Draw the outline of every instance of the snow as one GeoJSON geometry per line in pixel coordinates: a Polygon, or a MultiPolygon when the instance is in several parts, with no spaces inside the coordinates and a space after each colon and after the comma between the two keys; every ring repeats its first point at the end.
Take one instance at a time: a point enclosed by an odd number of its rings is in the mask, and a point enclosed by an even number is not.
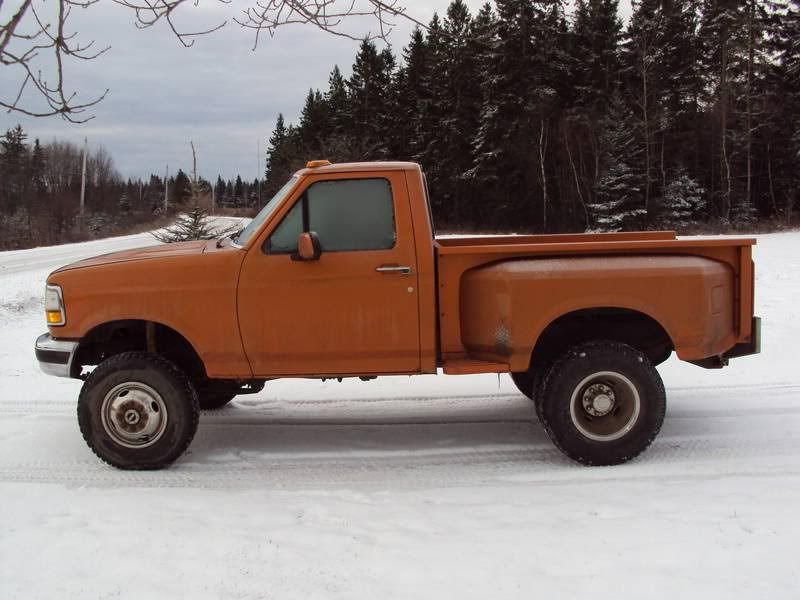
{"type": "Polygon", "coordinates": [[[67,261],[152,242],[148,234],[0,254],[0,598],[348,598],[646,598],[797,598],[799,570],[795,556],[800,529],[800,374],[794,349],[800,334],[800,232],[760,235],[756,249],[757,311],[763,318],[763,355],[734,360],[729,368],[710,372],[672,359],[660,367],[669,394],[665,428],[650,449],[631,464],[607,468],[585,468],[570,462],[554,449],[535,420],[531,406],[505,376],[386,378],[368,382],[278,381],[214,414],[204,413],[190,452],[170,469],[157,472],[122,472],[101,464],[88,450],[77,429],[74,406],[81,382],[46,377],[38,371],[31,345],[43,331],[42,296],[46,274],[67,261]]]}

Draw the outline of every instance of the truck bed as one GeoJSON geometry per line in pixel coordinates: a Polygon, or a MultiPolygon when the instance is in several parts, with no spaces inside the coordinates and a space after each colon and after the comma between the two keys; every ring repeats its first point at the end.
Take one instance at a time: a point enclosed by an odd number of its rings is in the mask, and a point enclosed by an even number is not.
{"type": "MultiPolygon", "coordinates": [[[[462,314],[467,299],[463,290],[463,277],[468,271],[503,261],[567,256],[606,257],[623,255],[640,256],[691,256],[705,258],[727,265],[732,270],[734,285],[734,312],[735,334],[737,342],[748,340],[751,334],[753,307],[753,268],[751,247],[757,242],[752,238],[678,238],[673,231],[583,234],[530,235],[521,236],[509,235],[461,237],[437,237],[434,243],[438,275],[438,311],[442,364],[446,369],[450,363],[459,370],[469,364],[470,372],[479,369],[472,361],[482,358],[470,353],[463,343],[462,314]]],[[[487,370],[498,371],[498,365],[487,365],[487,370]]],[[[509,365],[510,370],[519,369],[520,364],[509,365]]],[[[495,357],[487,363],[498,363],[495,357]]],[[[504,298],[498,297],[497,302],[504,302],[504,298]]],[[[680,287],[680,281],[675,281],[675,286],[680,287]]]]}

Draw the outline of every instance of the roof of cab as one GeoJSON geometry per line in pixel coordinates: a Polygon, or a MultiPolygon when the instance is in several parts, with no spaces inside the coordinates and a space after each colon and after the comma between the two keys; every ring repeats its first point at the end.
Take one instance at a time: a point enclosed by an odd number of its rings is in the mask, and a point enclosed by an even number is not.
{"type": "Polygon", "coordinates": [[[310,168],[304,168],[297,171],[294,175],[301,176],[319,173],[336,173],[359,172],[382,171],[409,170],[419,170],[420,166],[416,163],[412,162],[388,161],[377,161],[375,162],[362,162],[338,163],[322,166],[310,168]]]}

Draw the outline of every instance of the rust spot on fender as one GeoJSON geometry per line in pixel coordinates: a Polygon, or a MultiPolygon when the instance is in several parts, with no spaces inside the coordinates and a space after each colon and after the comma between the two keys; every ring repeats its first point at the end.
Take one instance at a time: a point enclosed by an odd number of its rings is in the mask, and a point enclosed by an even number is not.
{"type": "Polygon", "coordinates": [[[497,354],[503,356],[511,356],[513,346],[511,332],[502,319],[494,331],[494,349],[497,354]]]}

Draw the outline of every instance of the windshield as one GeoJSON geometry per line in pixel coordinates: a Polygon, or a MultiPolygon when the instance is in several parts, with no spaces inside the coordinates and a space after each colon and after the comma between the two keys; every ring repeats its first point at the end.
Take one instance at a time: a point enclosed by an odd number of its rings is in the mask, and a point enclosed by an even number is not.
{"type": "Polygon", "coordinates": [[[272,198],[263,208],[241,232],[233,241],[240,246],[247,244],[252,235],[261,228],[262,225],[269,217],[279,205],[297,181],[297,177],[292,177],[272,198]]]}

